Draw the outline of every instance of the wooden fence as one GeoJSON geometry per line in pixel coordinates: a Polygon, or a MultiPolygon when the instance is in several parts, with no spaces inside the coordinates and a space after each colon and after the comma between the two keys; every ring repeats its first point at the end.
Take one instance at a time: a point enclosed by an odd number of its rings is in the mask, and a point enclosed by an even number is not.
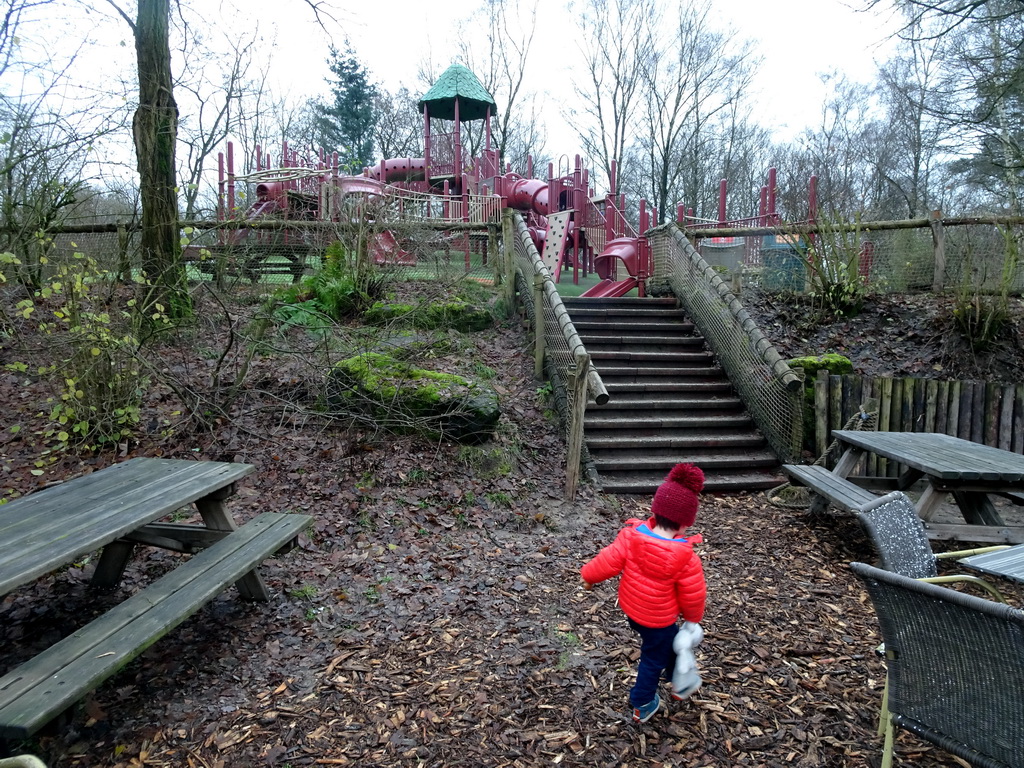
{"type": "MultiPolygon", "coordinates": [[[[831,442],[831,430],[845,428],[864,402],[877,400],[876,430],[881,431],[932,432],[943,433],[1017,453],[1024,453],[1024,384],[1004,384],[974,381],[941,381],[932,379],[872,377],[853,375],[818,376],[814,383],[814,448],[817,456],[822,455],[831,442]]],[[[897,477],[903,467],[871,454],[857,473],[868,476],[897,477]]]]}

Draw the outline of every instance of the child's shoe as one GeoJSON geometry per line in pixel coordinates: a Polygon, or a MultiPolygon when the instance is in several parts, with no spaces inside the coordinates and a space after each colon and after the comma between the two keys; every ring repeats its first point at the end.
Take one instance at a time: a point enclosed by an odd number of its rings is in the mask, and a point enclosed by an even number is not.
{"type": "Polygon", "coordinates": [[[641,723],[645,723],[653,717],[657,712],[660,706],[660,696],[656,693],[654,699],[647,704],[640,707],[634,707],[633,712],[633,721],[641,723]]]}

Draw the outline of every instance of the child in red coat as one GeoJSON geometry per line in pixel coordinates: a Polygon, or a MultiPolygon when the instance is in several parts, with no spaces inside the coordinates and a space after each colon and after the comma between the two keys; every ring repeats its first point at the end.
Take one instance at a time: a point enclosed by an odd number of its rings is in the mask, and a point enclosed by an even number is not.
{"type": "MultiPolygon", "coordinates": [[[[677,464],[654,494],[650,520],[629,519],[613,542],[580,569],[586,588],[621,574],[618,591],[620,607],[641,639],[641,652],[636,681],[630,693],[634,721],[647,722],[661,706],[657,688],[663,676],[671,676],[677,660],[673,642],[679,629],[677,618],[696,624],[701,621],[705,609],[706,586],[701,562],[692,545],[701,541],[699,536],[684,538],[685,529],[694,523],[698,505],[698,495],[704,484],[704,473],[693,464],[677,464]]],[[[684,698],[691,691],[673,691],[674,698],[684,698]]]]}

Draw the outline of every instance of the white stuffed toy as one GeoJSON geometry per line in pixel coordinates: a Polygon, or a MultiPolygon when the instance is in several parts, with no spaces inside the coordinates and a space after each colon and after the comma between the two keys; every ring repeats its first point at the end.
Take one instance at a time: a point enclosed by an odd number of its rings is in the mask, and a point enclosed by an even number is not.
{"type": "Polygon", "coordinates": [[[685,621],[674,638],[673,649],[677,653],[676,663],[672,677],[672,697],[677,700],[685,700],[700,688],[702,681],[697,669],[696,661],[693,649],[702,642],[704,634],[700,624],[685,621]]]}

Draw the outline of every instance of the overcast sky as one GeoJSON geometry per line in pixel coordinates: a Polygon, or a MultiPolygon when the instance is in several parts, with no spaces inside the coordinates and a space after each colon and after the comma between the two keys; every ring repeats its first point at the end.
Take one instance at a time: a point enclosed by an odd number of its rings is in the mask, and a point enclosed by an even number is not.
{"type": "MultiPolygon", "coordinates": [[[[328,44],[344,45],[346,37],[374,79],[392,91],[403,84],[419,95],[423,89],[417,78],[420,62],[430,59],[438,73],[455,60],[460,35],[469,34],[466,19],[476,5],[464,2],[428,3],[418,0],[334,0],[336,23],[327,22],[331,38],[317,23],[303,0],[192,0],[192,10],[205,14],[211,31],[244,34],[256,24],[267,45],[266,52],[276,90],[301,100],[326,93],[328,44]]],[[[776,140],[791,140],[819,117],[825,93],[818,74],[837,69],[856,81],[871,81],[876,61],[884,60],[893,46],[886,40],[894,26],[891,18],[857,11],[865,0],[719,0],[713,12],[723,25],[733,25],[741,36],[754,40],[764,63],[754,86],[763,125],[774,129],[776,140]]],[[[55,38],[66,48],[86,34],[99,43],[74,71],[86,82],[85,89],[125,93],[110,82],[120,76],[134,89],[135,53],[128,26],[114,14],[106,0],[86,0],[79,6],[46,5],[41,12],[54,16],[26,29],[26,46],[33,40],[49,51],[55,38]],[[74,13],[91,5],[93,10],[83,18],[74,13]]],[[[566,105],[577,99],[569,70],[580,58],[569,0],[543,0],[538,5],[538,18],[527,88],[546,94],[543,110],[548,136],[547,151],[555,157],[580,151],[575,132],[562,117],[566,105]]],[[[126,10],[134,15],[134,3],[128,0],[126,10]]],[[[526,0],[520,6],[528,10],[533,4],[526,0]]]]}
{"type": "MultiPolygon", "coordinates": [[[[862,13],[863,0],[718,0],[713,13],[724,25],[732,24],[742,36],[755,40],[764,62],[756,83],[765,123],[775,128],[779,139],[791,139],[818,116],[825,92],[817,74],[835,69],[858,81],[873,80],[875,60],[884,60],[893,46],[886,40],[894,27],[891,16],[862,13]]],[[[391,90],[403,84],[416,90],[417,63],[429,56],[441,70],[454,58],[459,35],[465,32],[464,20],[474,6],[465,2],[425,3],[420,0],[372,0],[358,3],[341,3],[339,44],[347,34],[358,55],[376,79],[391,90]]],[[[555,146],[556,137],[572,142],[571,132],[556,129],[558,105],[574,97],[566,65],[546,65],[545,60],[564,60],[578,51],[573,38],[575,27],[567,0],[546,0],[539,4],[537,32],[533,48],[537,62],[528,85],[552,95],[547,119],[551,153],[576,152],[575,147],[555,146]]],[[[324,37],[302,8],[295,8],[286,25],[279,25],[275,66],[286,79],[299,72],[322,84],[327,71],[316,46],[307,43],[324,37]]],[[[246,5],[255,10],[264,7],[263,19],[279,18],[283,0],[252,0],[246,5]]],[[[524,10],[533,4],[522,2],[524,10]]]]}

